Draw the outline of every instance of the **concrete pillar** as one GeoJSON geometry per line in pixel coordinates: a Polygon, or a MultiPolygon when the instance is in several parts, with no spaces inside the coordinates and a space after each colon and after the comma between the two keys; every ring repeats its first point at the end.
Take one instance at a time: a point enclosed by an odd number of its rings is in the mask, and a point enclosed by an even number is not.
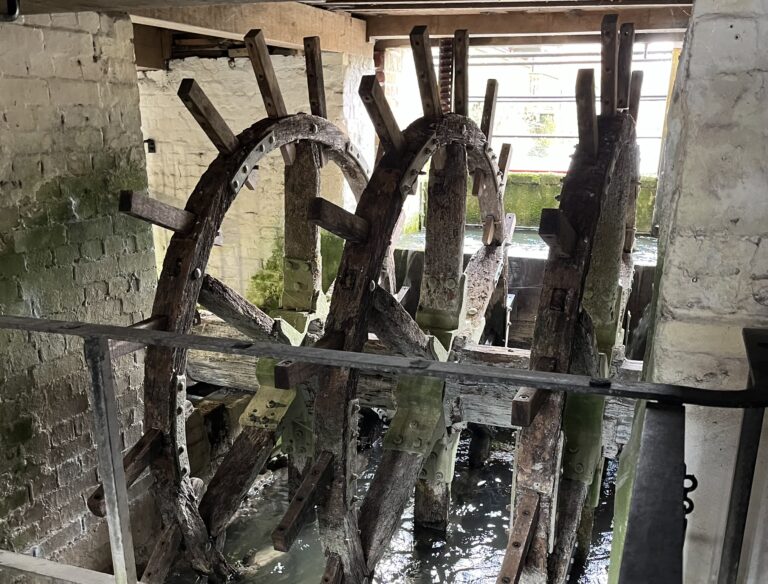
{"type": "MultiPolygon", "coordinates": [[[[688,384],[708,388],[744,388],[748,372],[740,329],[746,326],[768,326],[768,100],[768,0],[696,0],[669,113],[669,127],[659,188],[664,206],[661,210],[660,256],[655,304],[655,326],[646,356],[647,380],[688,384]]],[[[684,563],[686,583],[716,582],[741,412],[688,407],[686,418],[686,463],[699,480],[699,489],[692,494],[696,509],[688,517],[684,563]]],[[[766,453],[762,452],[752,499],[751,515],[742,562],[741,582],[764,582],[768,561],[766,453]]]]}

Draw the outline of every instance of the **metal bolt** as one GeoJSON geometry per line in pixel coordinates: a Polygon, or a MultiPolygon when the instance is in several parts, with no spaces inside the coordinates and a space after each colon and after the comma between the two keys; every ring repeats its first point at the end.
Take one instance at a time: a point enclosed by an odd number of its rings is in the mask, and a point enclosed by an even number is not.
{"type": "Polygon", "coordinates": [[[202,276],[202,272],[200,268],[195,268],[192,273],[191,275],[191,279],[193,280],[197,280],[198,279],[202,276]]]}
{"type": "Polygon", "coordinates": [[[577,473],[582,473],[584,470],[584,466],[582,463],[578,463],[575,465],[575,469],[577,473]]]}
{"type": "Polygon", "coordinates": [[[476,308],[471,308],[469,309],[468,309],[467,313],[469,316],[473,316],[477,314],[477,312],[478,312],[476,308]]]}
{"type": "Polygon", "coordinates": [[[269,400],[267,404],[268,409],[269,408],[273,408],[276,407],[277,404],[276,403],[274,400],[269,400]]]}
{"type": "Polygon", "coordinates": [[[372,280],[369,283],[369,290],[370,292],[374,292],[376,288],[376,282],[372,280]]]}
{"type": "Polygon", "coordinates": [[[413,443],[414,448],[421,448],[423,444],[423,440],[420,438],[416,438],[413,443]]]}
{"type": "Polygon", "coordinates": [[[419,425],[417,421],[416,420],[412,420],[409,425],[411,429],[417,429],[419,425]]]}
{"type": "Polygon", "coordinates": [[[448,278],[446,282],[446,285],[448,289],[455,289],[457,285],[457,283],[456,279],[452,278],[448,278]]]}
{"type": "Polygon", "coordinates": [[[441,472],[439,471],[435,473],[435,479],[439,481],[443,480],[444,476],[445,475],[441,472]]]}
{"type": "Polygon", "coordinates": [[[310,127],[310,132],[312,133],[316,133],[318,130],[318,128],[317,124],[312,123],[310,127]]]}
{"type": "Polygon", "coordinates": [[[393,444],[398,445],[402,444],[403,440],[403,437],[399,435],[394,437],[393,438],[392,440],[393,444]]]}

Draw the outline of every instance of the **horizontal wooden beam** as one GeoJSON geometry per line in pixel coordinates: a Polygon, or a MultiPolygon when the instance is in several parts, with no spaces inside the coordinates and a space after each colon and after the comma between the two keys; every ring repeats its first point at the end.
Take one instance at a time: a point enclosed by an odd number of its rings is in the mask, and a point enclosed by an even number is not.
{"type": "Polygon", "coordinates": [[[551,251],[555,253],[557,257],[564,258],[572,257],[576,246],[576,232],[561,209],[542,209],[539,231],[540,238],[549,246],[551,251]]]}
{"type": "Polygon", "coordinates": [[[134,217],[176,232],[183,233],[190,229],[194,224],[196,217],[193,213],[161,202],[148,196],[142,192],[124,190],[120,193],[119,204],[119,211],[134,217]]]}
{"type": "MultiPolygon", "coordinates": [[[[322,367],[315,363],[306,362],[298,360],[289,359],[281,361],[275,365],[274,371],[275,381],[275,387],[279,389],[291,389],[309,381],[321,371],[322,367]]],[[[343,343],[343,338],[339,335],[331,335],[322,337],[312,346],[317,349],[338,349],[343,343]]]]}
{"type": "Polygon", "coordinates": [[[768,397],[764,391],[755,389],[702,391],[696,387],[667,384],[595,379],[583,375],[512,369],[373,354],[295,346],[238,339],[191,335],[167,331],[140,330],[120,326],[3,315],[0,319],[0,329],[19,330],[76,336],[86,338],[108,338],[161,346],[281,359],[289,359],[329,367],[350,368],[387,374],[427,376],[442,379],[455,379],[487,381],[515,386],[527,386],[542,390],[654,400],[660,403],[689,404],[713,407],[738,408],[768,407],[768,397]]]}
{"type": "MultiPolygon", "coordinates": [[[[486,36],[505,37],[536,35],[595,34],[601,33],[601,23],[604,13],[614,11],[612,6],[602,10],[589,11],[579,10],[564,10],[557,12],[526,13],[524,18],[517,12],[486,14],[460,15],[383,16],[368,20],[368,37],[372,40],[406,38],[414,26],[420,25],[429,26],[431,38],[452,37],[456,29],[469,29],[472,38],[486,36]]],[[[687,27],[691,10],[687,7],[665,7],[661,8],[636,8],[619,11],[620,22],[634,22],[636,32],[683,32],[687,27]]]]}
{"type": "Polygon", "coordinates": [[[157,8],[129,8],[131,20],[135,23],[183,32],[236,40],[241,40],[249,30],[256,28],[263,29],[267,45],[302,50],[304,37],[319,36],[323,43],[323,50],[358,55],[370,58],[372,54],[372,47],[366,39],[366,24],[364,20],[294,2],[232,3],[228,4],[157,8]]]}
{"type": "Polygon", "coordinates": [[[681,7],[691,7],[693,2],[684,0],[514,0],[510,1],[498,0],[433,0],[429,2],[420,2],[412,0],[324,0],[324,6],[332,10],[342,10],[365,16],[372,15],[420,15],[443,14],[455,15],[460,14],[468,15],[480,13],[507,12],[524,12],[529,13],[559,11],[564,9],[585,10],[622,10],[642,8],[681,7]]]}
{"type": "Polygon", "coordinates": [[[361,243],[367,240],[369,229],[368,222],[364,219],[323,198],[316,197],[310,202],[307,212],[307,221],[316,225],[334,234],[347,241],[354,243],[361,243]]]}
{"type": "Polygon", "coordinates": [[[304,526],[311,521],[313,508],[321,503],[327,494],[327,486],[331,479],[333,455],[329,452],[323,451],[305,475],[301,484],[292,499],[282,519],[272,533],[272,538],[274,549],[284,552],[288,552],[304,526]]]}

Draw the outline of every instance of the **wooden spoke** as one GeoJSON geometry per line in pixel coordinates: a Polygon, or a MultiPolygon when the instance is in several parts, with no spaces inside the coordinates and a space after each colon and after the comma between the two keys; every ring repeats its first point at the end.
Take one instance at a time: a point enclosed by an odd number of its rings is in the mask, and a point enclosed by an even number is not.
{"type": "MultiPolygon", "coordinates": [[[[495,117],[496,106],[498,90],[498,81],[490,78],[487,82],[480,128],[482,132],[486,137],[486,143],[490,145],[492,140],[492,136],[495,117]]],[[[482,170],[477,170],[474,175],[473,188],[472,195],[479,196],[485,180],[482,170]]]]}
{"type": "Polygon", "coordinates": [[[483,222],[483,231],[481,240],[484,246],[488,246],[492,244],[494,239],[495,233],[495,221],[493,215],[487,215],[483,222]]]}
{"type": "Polygon", "coordinates": [[[628,108],[629,113],[637,124],[640,102],[643,78],[643,71],[633,71],[631,76],[630,87],[630,92],[628,108]]]}
{"type": "MultiPolygon", "coordinates": [[[[149,466],[151,461],[160,453],[162,444],[162,434],[156,430],[150,429],[123,455],[123,465],[128,489],[149,466]]],[[[88,499],[87,505],[93,514],[100,517],[106,517],[106,509],[103,485],[100,485],[88,499]]]]}
{"type": "Polygon", "coordinates": [[[367,238],[369,228],[366,221],[327,200],[318,197],[311,201],[308,209],[307,220],[347,241],[354,243],[361,243],[367,238]]]}
{"type": "Polygon", "coordinates": [[[625,23],[620,26],[619,39],[618,66],[617,83],[617,109],[624,109],[628,108],[629,104],[630,79],[632,71],[632,62],[635,32],[633,23],[625,23]]]}
{"type": "MultiPolygon", "coordinates": [[[[110,352],[113,359],[133,352],[137,350],[143,349],[146,345],[139,343],[133,343],[125,341],[110,341],[110,352]]],[[[167,325],[167,318],[163,316],[154,316],[131,325],[131,328],[150,330],[164,330],[167,325]]]]}
{"type": "Polygon", "coordinates": [[[422,103],[424,117],[439,117],[442,112],[439,89],[436,77],[429,34],[426,26],[415,26],[410,34],[410,40],[422,103]]]}
{"type": "Polygon", "coordinates": [[[618,15],[610,14],[603,17],[601,28],[602,61],[601,84],[601,114],[607,116],[615,116],[617,107],[617,77],[618,55],[618,15]]]}
{"type": "Polygon", "coordinates": [[[578,71],[575,91],[576,95],[577,117],[579,137],[579,148],[582,155],[593,160],[597,156],[598,142],[598,129],[595,105],[594,69],[581,69],[578,71]]]}
{"type": "Polygon", "coordinates": [[[509,541],[502,564],[501,570],[496,582],[498,584],[517,584],[521,577],[525,559],[531,544],[539,512],[539,495],[534,492],[528,492],[520,496],[520,503],[516,510],[516,516],[509,537],[509,541]]]}
{"type": "MultiPolygon", "coordinates": [[[[247,33],[244,40],[252,66],[254,70],[268,116],[272,118],[280,118],[288,115],[287,111],[274,69],[271,60],[262,30],[255,29],[247,33]]],[[[295,155],[292,145],[286,145],[280,149],[286,165],[292,165],[295,155]]]]}
{"type": "MultiPolygon", "coordinates": [[[[503,143],[499,156],[500,185],[499,189],[503,200],[505,194],[506,184],[508,179],[512,158],[512,148],[510,143],[503,143]]],[[[505,235],[508,239],[510,236],[505,231],[505,235]]]]}
{"type": "Polygon", "coordinates": [[[331,465],[333,458],[332,454],[328,452],[321,452],[314,464],[310,468],[292,499],[289,506],[280,522],[272,533],[272,538],[274,549],[285,552],[289,551],[302,528],[311,521],[312,512],[315,506],[325,499],[328,485],[331,478],[331,465]]]}
{"type": "Polygon", "coordinates": [[[241,296],[221,281],[210,275],[205,275],[199,295],[198,302],[205,308],[247,336],[257,340],[290,343],[289,338],[282,333],[275,320],[241,296]]]}
{"type": "Polygon", "coordinates": [[[304,46],[307,77],[310,106],[312,114],[320,117],[327,118],[327,112],[321,49],[320,38],[316,36],[304,38],[304,46]]]}
{"type": "Polygon", "coordinates": [[[402,133],[396,121],[382,89],[375,75],[362,76],[359,93],[367,110],[385,152],[394,151],[402,151],[405,145],[402,133]]]}
{"type": "Polygon", "coordinates": [[[454,95],[454,104],[453,111],[457,114],[464,116],[469,116],[468,106],[469,102],[468,54],[469,48],[469,32],[466,30],[457,30],[454,35],[453,44],[454,95]]]}
{"type": "Polygon", "coordinates": [[[544,242],[548,245],[552,253],[561,258],[569,258],[573,256],[576,244],[576,232],[561,209],[542,209],[539,231],[539,235],[544,242]]]}
{"type": "Polygon", "coordinates": [[[237,138],[206,95],[194,79],[186,78],[181,83],[178,92],[178,96],[219,152],[228,153],[234,152],[239,146],[237,138]]]}
{"type": "Polygon", "coordinates": [[[186,233],[194,225],[196,218],[195,214],[166,204],[137,191],[121,191],[119,202],[119,210],[126,214],[164,228],[180,233],[186,233]]]}

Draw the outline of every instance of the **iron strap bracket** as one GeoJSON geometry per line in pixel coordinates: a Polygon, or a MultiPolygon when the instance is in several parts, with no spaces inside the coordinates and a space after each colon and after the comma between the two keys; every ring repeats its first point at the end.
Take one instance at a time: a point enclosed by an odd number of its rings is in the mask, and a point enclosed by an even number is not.
{"type": "Polygon", "coordinates": [[[296,399],[297,393],[295,389],[278,389],[274,387],[274,367],[277,361],[274,359],[260,358],[257,365],[257,378],[259,382],[259,388],[241,415],[240,420],[241,425],[261,428],[276,432],[282,425],[287,413],[296,399]]]}
{"type": "Polygon", "coordinates": [[[442,418],[444,384],[442,380],[426,377],[400,376],[395,391],[397,410],[383,441],[385,448],[427,456],[432,449],[435,431],[439,422],[442,418]]]}
{"type": "Polygon", "coordinates": [[[454,476],[456,457],[461,431],[456,429],[449,432],[442,423],[438,425],[434,434],[441,433],[434,442],[431,451],[424,461],[419,477],[430,482],[442,482],[450,484],[454,476]]]}
{"type": "Polygon", "coordinates": [[[283,269],[284,287],[282,296],[281,305],[284,310],[306,311],[313,312],[317,309],[318,298],[322,295],[315,285],[317,278],[318,267],[314,262],[295,258],[283,257],[283,269]]]}

